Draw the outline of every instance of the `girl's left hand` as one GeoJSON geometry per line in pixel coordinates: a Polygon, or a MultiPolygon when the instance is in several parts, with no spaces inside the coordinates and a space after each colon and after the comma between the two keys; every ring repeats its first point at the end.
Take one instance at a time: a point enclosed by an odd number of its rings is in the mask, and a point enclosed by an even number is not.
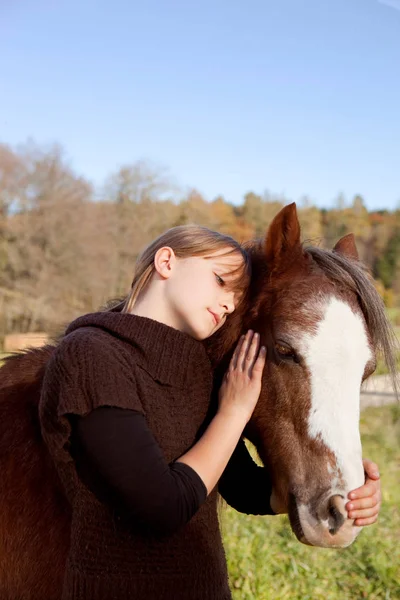
{"type": "Polygon", "coordinates": [[[366,480],[364,485],[349,493],[350,500],[345,507],[348,512],[348,517],[355,520],[353,525],[360,526],[364,526],[376,523],[381,505],[381,495],[380,478],[378,466],[368,459],[364,459],[363,464],[366,475],[366,480]]]}

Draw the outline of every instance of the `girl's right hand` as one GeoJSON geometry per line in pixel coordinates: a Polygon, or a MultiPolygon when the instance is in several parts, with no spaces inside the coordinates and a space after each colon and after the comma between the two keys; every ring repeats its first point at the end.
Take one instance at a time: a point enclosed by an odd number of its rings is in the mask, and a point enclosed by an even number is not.
{"type": "Polygon", "coordinates": [[[261,390],[261,380],[266,358],[266,350],[264,345],[259,352],[259,334],[249,330],[246,335],[241,337],[237,345],[233,355],[228,369],[225,374],[219,393],[219,408],[218,412],[236,416],[243,418],[248,422],[253,412],[258,400],[261,390]]]}

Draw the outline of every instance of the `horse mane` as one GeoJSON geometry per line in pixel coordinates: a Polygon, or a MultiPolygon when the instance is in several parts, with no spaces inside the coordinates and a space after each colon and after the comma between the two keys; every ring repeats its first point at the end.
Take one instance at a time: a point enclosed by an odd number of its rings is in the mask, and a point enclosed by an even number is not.
{"type": "Polygon", "coordinates": [[[399,383],[396,364],[397,356],[400,350],[399,343],[392,326],[387,316],[384,304],[375,286],[372,278],[366,266],[360,261],[348,258],[344,255],[333,250],[328,250],[312,246],[307,246],[302,249],[323,272],[328,279],[335,285],[356,295],[366,323],[370,337],[376,353],[383,356],[391,377],[396,396],[398,397],[399,383]]]}

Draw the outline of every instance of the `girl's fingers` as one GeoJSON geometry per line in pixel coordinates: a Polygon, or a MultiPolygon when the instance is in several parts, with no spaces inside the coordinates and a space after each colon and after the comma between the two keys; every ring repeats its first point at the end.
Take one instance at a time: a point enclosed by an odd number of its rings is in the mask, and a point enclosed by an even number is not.
{"type": "Polygon", "coordinates": [[[262,371],[264,364],[267,351],[259,352],[260,337],[258,333],[254,333],[252,329],[247,331],[246,335],[242,335],[238,342],[231,359],[228,370],[231,372],[237,369],[243,372],[246,371],[250,377],[257,364],[257,369],[262,371]]]}
{"type": "Polygon", "coordinates": [[[253,331],[249,330],[246,335],[245,337],[238,356],[237,364],[237,368],[242,371],[243,371],[244,368],[245,358],[247,354],[250,342],[251,342],[253,335],[253,331]]]}
{"type": "Polygon", "coordinates": [[[230,362],[229,369],[231,371],[237,367],[237,364],[240,351],[242,346],[244,342],[245,337],[246,336],[242,335],[239,340],[237,344],[230,362]]]}
{"type": "Polygon", "coordinates": [[[369,518],[373,517],[378,516],[379,512],[379,506],[374,506],[374,507],[366,509],[360,510],[354,510],[349,512],[348,515],[350,519],[365,518],[369,518]]]}
{"type": "Polygon", "coordinates": [[[252,366],[258,352],[259,338],[258,333],[254,333],[250,342],[250,339],[248,344],[247,351],[244,357],[242,366],[242,370],[248,372],[246,373],[250,376],[252,366]]]}
{"type": "Polygon", "coordinates": [[[252,371],[252,375],[254,374],[253,373],[260,377],[261,377],[265,365],[266,357],[266,347],[262,346],[255,362],[252,371]]]}
{"type": "Polygon", "coordinates": [[[363,462],[364,471],[366,472],[367,476],[373,479],[378,479],[380,478],[378,465],[372,461],[368,459],[364,459],[363,462]]]}
{"type": "Polygon", "coordinates": [[[352,501],[345,506],[348,511],[356,511],[364,509],[368,509],[376,506],[379,504],[379,500],[376,494],[364,498],[352,501]]]}
{"type": "Polygon", "coordinates": [[[352,491],[349,495],[350,500],[357,499],[373,496],[379,489],[379,485],[371,480],[368,483],[352,491]]]}
{"type": "Polygon", "coordinates": [[[372,524],[376,522],[378,517],[376,516],[374,517],[373,517],[362,519],[358,519],[354,521],[354,525],[357,526],[367,526],[372,524]]]}

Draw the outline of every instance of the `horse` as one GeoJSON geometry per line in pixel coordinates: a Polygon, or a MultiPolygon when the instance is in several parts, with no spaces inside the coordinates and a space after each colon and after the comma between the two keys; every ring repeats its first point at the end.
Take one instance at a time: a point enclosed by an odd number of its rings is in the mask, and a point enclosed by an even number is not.
{"type": "MultiPolygon", "coordinates": [[[[302,244],[296,207],[294,203],[285,207],[276,215],[264,239],[247,242],[245,246],[251,257],[252,275],[249,289],[240,307],[229,316],[225,326],[204,342],[213,365],[216,383],[220,382],[241,333],[250,328],[259,332],[267,353],[260,398],[243,434],[256,448],[272,483],[271,506],[276,513],[287,513],[294,533],[300,542],[313,546],[343,548],[353,543],[361,529],[348,518],[345,505],[348,492],[364,483],[359,424],[360,385],[375,371],[377,354],[382,352],[394,376],[396,340],[386,316],[383,304],[366,269],[359,260],[354,238],[351,234],[340,239],[331,251],[302,244]]],[[[0,466],[2,481],[0,500],[0,595],[3,600],[60,600],[69,542],[71,511],[56,471],[41,436],[38,412],[41,384],[46,365],[57,344],[38,348],[8,358],[0,371],[0,466]]],[[[120,311],[123,301],[106,309],[120,311]]]]}

